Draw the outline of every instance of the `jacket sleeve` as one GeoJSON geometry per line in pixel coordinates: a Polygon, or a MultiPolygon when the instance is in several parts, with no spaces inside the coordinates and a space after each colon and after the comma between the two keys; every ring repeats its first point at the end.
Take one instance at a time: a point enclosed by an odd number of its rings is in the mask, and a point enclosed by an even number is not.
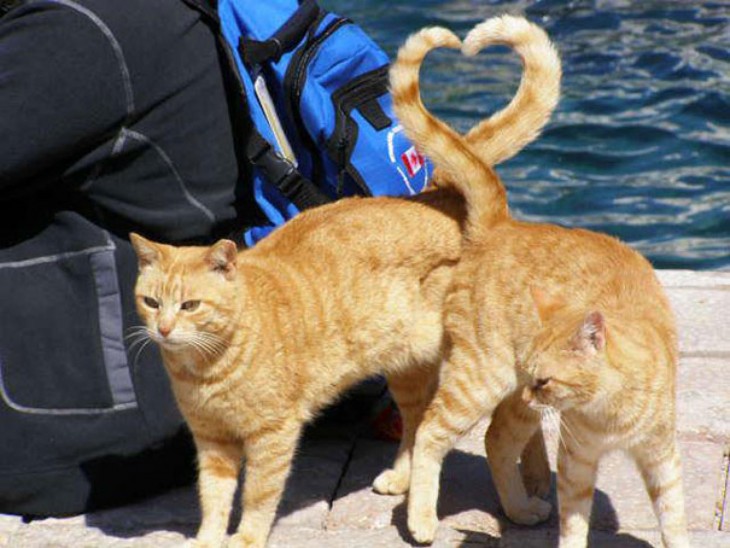
{"type": "Polygon", "coordinates": [[[17,8],[0,20],[0,202],[20,195],[48,191],[50,186],[59,183],[65,171],[77,161],[111,136],[131,113],[131,86],[128,75],[120,70],[120,51],[108,29],[101,20],[75,3],[37,2],[17,8]]]}

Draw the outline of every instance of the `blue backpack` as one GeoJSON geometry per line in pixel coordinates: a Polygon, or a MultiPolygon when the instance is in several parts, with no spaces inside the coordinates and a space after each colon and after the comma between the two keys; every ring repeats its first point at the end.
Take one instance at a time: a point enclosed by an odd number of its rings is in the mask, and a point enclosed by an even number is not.
{"type": "Polygon", "coordinates": [[[409,195],[418,193],[427,185],[432,169],[404,135],[393,114],[388,88],[388,57],[353,21],[321,9],[314,0],[218,0],[184,0],[206,14],[219,29],[223,47],[234,70],[242,104],[237,115],[242,125],[242,152],[253,167],[251,194],[264,218],[260,226],[251,227],[244,234],[245,243],[250,246],[303,209],[323,204],[345,196],[409,195]]]}

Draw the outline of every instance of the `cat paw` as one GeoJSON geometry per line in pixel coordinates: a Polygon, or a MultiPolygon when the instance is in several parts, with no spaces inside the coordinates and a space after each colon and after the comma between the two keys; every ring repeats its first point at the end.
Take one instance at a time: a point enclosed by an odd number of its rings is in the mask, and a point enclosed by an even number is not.
{"type": "Polygon", "coordinates": [[[228,548],[264,548],[266,543],[266,539],[254,538],[250,535],[245,533],[237,533],[231,536],[226,546],[228,548]]]}
{"type": "Polygon", "coordinates": [[[522,477],[526,493],[530,496],[535,496],[544,499],[548,497],[550,493],[551,483],[551,476],[549,468],[546,474],[541,471],[536,473],[531,470],[523,470],[522,477]]]}
{"type": "Polygon", "coordinates": [[[219,548],[223,545],[220,543],[216,543],[204,540],[196,539],[192,539],[182,543],[181,548],[219,548]]]}
{"type": "Polygon", "coordinates": [[[412,516],[409,512],[408,521],[408,528],[414,540],[421,544],[429,544],[433,543],[438,525],[438,519],[434,512],[415,512],[412,516]]]}
{"type": "Polygon", "coordinates": [[[525,525],[534,525],[542,522],[548,519],[552,509],[552,505],[538,497],[533,496],[528,499],[523,507],[513,508],[505,511],[510,520],[518,524],[525,525]]]}
{"type": "Polygon", "coordinates": [[[561,548],[587,548],[588,544],[587,535],[583,534],[577,535],[573,534],[573,535],[562,536],[559,538],[558,547],[561,548]]]}
{"type": "Polygon", "coordinates": [[[373,488],[375,492],[384,495],[398,495],[406,493],[408,491],[409,483],[409,478],[406,474],[401,474],[392,469],[383,471],[373,482],[373,488]]]}
{"type": "Polygon", "coordinates": [[[664,539],[664,546],[667,548],[691,548],[691,545],[687,536],[685,532],[684,534],[667,536],[664,539]]]}
{"type": "Polygon", "coordinates": [[[202,537],[199,536],[193,539],[189,539],[180,546],[186,548],[221,548],[226,545],[225,535],[205,535],[202,537]]]}

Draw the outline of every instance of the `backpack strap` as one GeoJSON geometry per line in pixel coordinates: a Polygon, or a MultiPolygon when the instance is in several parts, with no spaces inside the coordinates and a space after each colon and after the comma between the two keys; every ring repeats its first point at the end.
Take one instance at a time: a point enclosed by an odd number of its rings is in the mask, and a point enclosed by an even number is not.
{"type": "MultiPolygon", "coordinates": [[[[267,180],[301,211],[333,201],[319,190],[317,186],[301,174],[290,161],[280,155],[258,131],[250,116],[246,92],[237,70],[230,46],[220,31],[220,22],[217,11],[217,0],[182,0],[187,4],[207,17],[213,27],[218,40],[227,56],[226,62],[237,83],[241,108],[234,109],[242,128],[246,128],[248,135],[242,142],[246,158],[256,167],[262,171],[267,180]]],[[[278,32],[270,39],[258,44],[276,43],[289,48],[296,46],[303,36],[312,20],[319,14],[319,8],[314,0],[305,0],[306,9],[293,15],[284,26],[292,24],[287,32],[278,32]]],[[[258,50],[261,55],[264,50],[268,51],[275,46],[267,45],[258,50]]],[[[283,48],[281,54],[288,50],[283,48]]]]}
{"type": "Polygon", "coordinates": [[[260,135],[257,130],[250,135],[246,149],[248,157],[253,165],[261,169],[268,181],[272,184],[290,201],[301,211],[305,209],[325,204],[331,201],[328,197],[323,194],[317,187],[297,170],[291,162],[278,153],[271,144],[260,135]]]}
{"type": "Polygon", "coordinates": [[[315,0],[304,0],[297,11],[281,26],[273,36],[266,40],[262,41],[241,37],[238,49],[247,66],[255,66],[267,61],[277,62],[283,54],[291,50],[299,44],[306,34],[313,22],[318,18],[321,11],[315,0]]]}

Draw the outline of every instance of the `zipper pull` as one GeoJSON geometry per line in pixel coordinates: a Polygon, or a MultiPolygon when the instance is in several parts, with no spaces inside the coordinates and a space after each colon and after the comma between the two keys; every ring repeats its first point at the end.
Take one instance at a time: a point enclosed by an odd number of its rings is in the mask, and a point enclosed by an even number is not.
{"type": "Polygon", "coordinates": [[[338,198],[342,198],[344,195],[344,185],[345,183],[346,171],[344,167],[338,172],[337,181],[337,190],[336,188],[338,198]]]}

